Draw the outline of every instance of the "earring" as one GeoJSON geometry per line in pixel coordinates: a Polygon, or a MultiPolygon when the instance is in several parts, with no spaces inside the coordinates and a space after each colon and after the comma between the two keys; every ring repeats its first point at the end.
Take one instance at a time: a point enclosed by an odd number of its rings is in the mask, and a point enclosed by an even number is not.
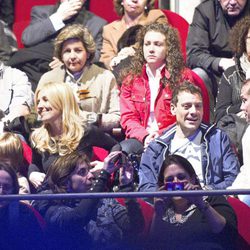
{"type": "Polygon", "coordinates": [[[146,10],[149,8],[146,6],[143,8],[146,10]]]}

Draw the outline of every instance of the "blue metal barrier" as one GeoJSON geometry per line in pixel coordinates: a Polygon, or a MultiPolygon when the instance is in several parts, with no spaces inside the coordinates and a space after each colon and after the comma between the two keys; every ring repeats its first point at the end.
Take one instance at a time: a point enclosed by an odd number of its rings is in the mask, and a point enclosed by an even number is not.
{"type": "Polygon", "coordinates": [[[17,200],[48,200],[69,199],[82,199],[117,198],[137,198],[142,197],[146,198],[159,197],[164,197],[183,196],[181,197],[190,196],[207,196],[230,195],[240,195],[238,194],[250,195],[250,189],[236,189],[234,190],[205,190],[183,191],[149,192],[125,192],[91,193],[78,193],[56,194],[41,194],[19,195],[0,195],[0,201],[6,200],[10,201],[17,200]]]}

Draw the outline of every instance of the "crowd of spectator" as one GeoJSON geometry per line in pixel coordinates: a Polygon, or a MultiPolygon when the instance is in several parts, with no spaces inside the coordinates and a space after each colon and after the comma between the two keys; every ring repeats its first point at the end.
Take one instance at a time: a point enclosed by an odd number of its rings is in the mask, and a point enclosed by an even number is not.
{"type": "MultiPolygon", "coordinates": [[[[178,32],[170,23],[162,10],[154,8],[155,0],[113,0],[114,8],[120,18],[110,23],[88,10],[90,0],[59,0],[54,5],[34,6],[31,11],[31,21],[22,34],[23,49],[18,49],[12,28],[14,17],[14,1],[0,1],[0,195],[23,194],[39,194],[46,195],[75,193],[176,191],[250,189],[250,151],[248,143],[250,135],[250,0],[203,0],[195,9],[187,40],[187,63],[184,58],[178,32]],[[196,80],[197,76],[201,78],[209,95],[209,100],[204,99],[205,95],[196,80]],[[94,161],[97,148],[105,151],[104,156],[94,161]],[[205,121],[203,115],[210,112],[210,121],[205,121]],[[209,102],[210,110],[206,109],[205,101],[209,102]]],[[[237,225],[237,217],[226,196],[188,195],[184,197],[171,196],[143,199],[132,198],[72,199],[22,201],[0,200],[0,249],[212,249],[238,249],[243,242],[248,248],[250,243],[240,237],[237,225]],[[151,211],[148,222],[144,210],[151,211]]],[[[250,194],[235,197],[250,207],[250,194]]]]}

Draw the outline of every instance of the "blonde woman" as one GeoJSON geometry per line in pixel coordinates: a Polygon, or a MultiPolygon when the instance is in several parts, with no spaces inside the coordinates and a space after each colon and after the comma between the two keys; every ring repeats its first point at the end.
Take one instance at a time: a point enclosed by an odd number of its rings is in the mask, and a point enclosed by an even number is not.
{"type": "Polygon", "coordinates": [[[28,181],[26,177],[27,173],[27,164],[25,167],[23,156],[23,147],[22,142],[19,136],[16,134],[9,132],[4,132],[0,134],[0,161],[9,164],[15,171],[17,175],[20,189],[19,190],[19,194],[26,194],[30,193],[30,189],[28,181]]]}
{"type": "Polygon", "coordinates": [[[35,93],[35,107],[39,118],[42,122],[42,126],[34,130],[31,135],[31,142],[33,149],[33,156],[32,163],[29,168],[29,179],[36,188],[40,186],[44,179],[50,165],[55,159],[61,156],[66,155],[76,150],[83,151],[91,158],[92,150],[92,146],[104,147],[106,150],[110,150],[116,143],[112,138],[106,135],[100,130],[94,126],[87,125],[86,121],[80,116],[80,111],[71,87],[66,84],[50,82],[39,85],[35,93]]]}

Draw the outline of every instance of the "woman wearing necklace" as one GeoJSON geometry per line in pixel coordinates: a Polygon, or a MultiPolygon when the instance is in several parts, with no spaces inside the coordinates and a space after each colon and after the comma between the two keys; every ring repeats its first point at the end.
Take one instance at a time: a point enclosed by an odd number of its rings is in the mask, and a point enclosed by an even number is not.
{"type": "MultiPolygon", "coordinates": [[[[155,198],[154,205],[154,214],[151,226],[151,239],[150,244],[157,249],[188,249],[192,250],[205,249],[236,249],[236,243],[238,234],[237,229],[237,221],[234,211],[227,201],[224,196],[199,196],[188,196],[182,197],[178,196],[159,198],[155,198]]],[[[172,192],[180,190],[192,191],[193,190],[201,190],[201,186],[194,169],[188,160],[178,155],[169,155],[162,164],[158,179],[159,190],[163,192],[172,192]]]]}
{"type": "Polygon", "coordinates": [[[165,15],[161,10],[157,9],[153,9],[155,0],[114,0],[114,6],[117,13],[122,18],[104,26],[103,31],[103,44],[101,52],[101,56],[100,61],[104,63],[107,68],[112,68],[112,59],[118,54],[117,45],[118,41],[124,32],[130,27],[138,24],[145,25],[152,23],[158,22],[163,23],[167,23],[167,19],[165,15]]]}
{"type": "Polygon", "coordinates": [[[67,26],[60,32],[55,41],[55,55],[63,64],[44,74],[39,81],[38,87],[47,82],[58,82],[65,83],[70,86],[73,90],[80,108],[81,110],[81,116],[90,123],[94,123],[104,130],[109,132],[115,127],[119,127],[120,118],[120,114],[118,92],[115,78],[112,73],[91,63],[95,54],[95,44],[93,38],[87,29],[77,23],[73,25],[67,26]]]}
{"type": "Polygon", "coordinates": [[[80,115],[80,111],[72,90],[67,84],[53,82],[49,82],[38,86],[34,96],[35,107],[39,118],[42,123],[41,127],[34,129],[30,137],[33,150],[32,163],[29,167],[28,177],[36,189],[41,185],[50,166],[54,160],[61,156],[63,156],[75,151],[83,152],[91,159],[93,146],[101,147],[109,151],[117,142],[98,128],[87,123],[80,115]]]}

